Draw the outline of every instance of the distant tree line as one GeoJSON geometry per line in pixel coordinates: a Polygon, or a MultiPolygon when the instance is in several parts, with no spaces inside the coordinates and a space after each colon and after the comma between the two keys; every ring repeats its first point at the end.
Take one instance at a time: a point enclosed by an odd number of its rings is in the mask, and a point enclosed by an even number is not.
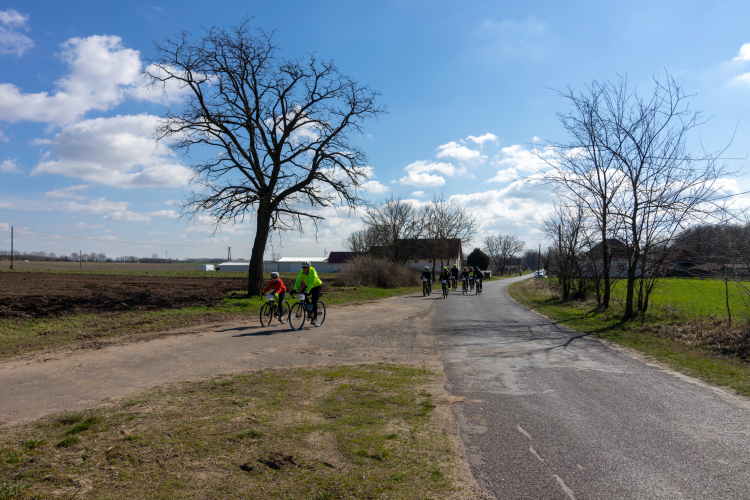
{"type": "MultiPolygon", "coordinates": [[[[144,263],[190,263],[221,262],[225,259],[220,257],[214,258],[185,258],[181,259],[165,258],[161,258],[154,254],[150,257],[122,256],[112,258],[103,253],[92,252],[86,253],[73,252],[68,255],[58,255],[53,252],[36,251],[32,252],[14,250],[13,255],[13,259],[19,261],[45,261],[68,262],[111,262],[144,263]]],[[[0,260],[10,260],[12,253],[8,250],[0,250],[0,260]]],[[[245,259],[239,258],[233,260],[237,262],[245,262],[245,259]]]]}

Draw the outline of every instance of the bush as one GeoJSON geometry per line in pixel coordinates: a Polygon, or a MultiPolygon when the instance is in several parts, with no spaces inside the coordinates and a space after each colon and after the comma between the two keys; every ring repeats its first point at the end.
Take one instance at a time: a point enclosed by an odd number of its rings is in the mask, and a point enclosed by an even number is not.
{"type": "Polygon", "coordinates": [[[379,288],[393,288],[411,286],[417,286],[419,282],[419,275],[417,271],[386,260],[364,255],[352,257],[347,263],[347,267],[338,272],[335,286],[348,286],[355,285],[379,288]]]}

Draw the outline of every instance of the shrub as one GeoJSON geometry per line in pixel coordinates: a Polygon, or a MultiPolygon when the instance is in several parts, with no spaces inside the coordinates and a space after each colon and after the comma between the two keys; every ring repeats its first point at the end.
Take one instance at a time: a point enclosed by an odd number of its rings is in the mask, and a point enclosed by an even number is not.
{"type": "Polygon", "coordinates": [[[364,255],[354,256],[349,260],[346,267],[337,274],[336,286],[348,286],[355,285],[379,288],[393,288],[411,286],[417,286],[419,282],[419,272],[413,269],[408,269],[398,264],[386,260],[364,255]]]}

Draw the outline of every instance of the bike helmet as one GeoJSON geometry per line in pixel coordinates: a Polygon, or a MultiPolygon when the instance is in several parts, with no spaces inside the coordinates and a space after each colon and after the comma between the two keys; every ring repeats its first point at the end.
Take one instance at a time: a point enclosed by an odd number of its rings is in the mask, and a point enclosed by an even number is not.
{"type": "Polygon", "coordinates": [[[278,272],[272,272],[271,275],[272,278],[277,278],[279,276],[278,272]]]}
{"type": "Polygon", "coordinates": [[[304,261],[302,264],[303,269],[305,267],[311,267],[311,265],[309,261],[304,261]]]}

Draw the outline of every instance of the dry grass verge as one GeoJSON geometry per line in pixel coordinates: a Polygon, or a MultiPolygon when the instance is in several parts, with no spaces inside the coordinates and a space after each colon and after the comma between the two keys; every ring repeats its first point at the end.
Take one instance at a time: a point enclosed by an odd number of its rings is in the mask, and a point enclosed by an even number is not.
{"type": "Polygon", "coordinates": [[[419,285],[419,272],[389,261],[368,256],[354,256],[348,263],[347,267],[336,274],[336,286],[349,286],[353,285],[380,288],[388,288],[410,287],[419,285]]]}
{"type": "Polygon", "coordinates": [[[460,488],[460,466],[454,442],[435,423],[436,403],[426,388],[437,380],[437,374],[417,367],[382,364],[321,369],[266,372],[216,378],[206,382],[191,382],[152,391],[106,408],[49,417],[38,422],[0,432],[0,498],[40,498],[50,496],[73,498],[267,498],[312,499],[391,498],[468,498],[470,490],[460,488]]]}

